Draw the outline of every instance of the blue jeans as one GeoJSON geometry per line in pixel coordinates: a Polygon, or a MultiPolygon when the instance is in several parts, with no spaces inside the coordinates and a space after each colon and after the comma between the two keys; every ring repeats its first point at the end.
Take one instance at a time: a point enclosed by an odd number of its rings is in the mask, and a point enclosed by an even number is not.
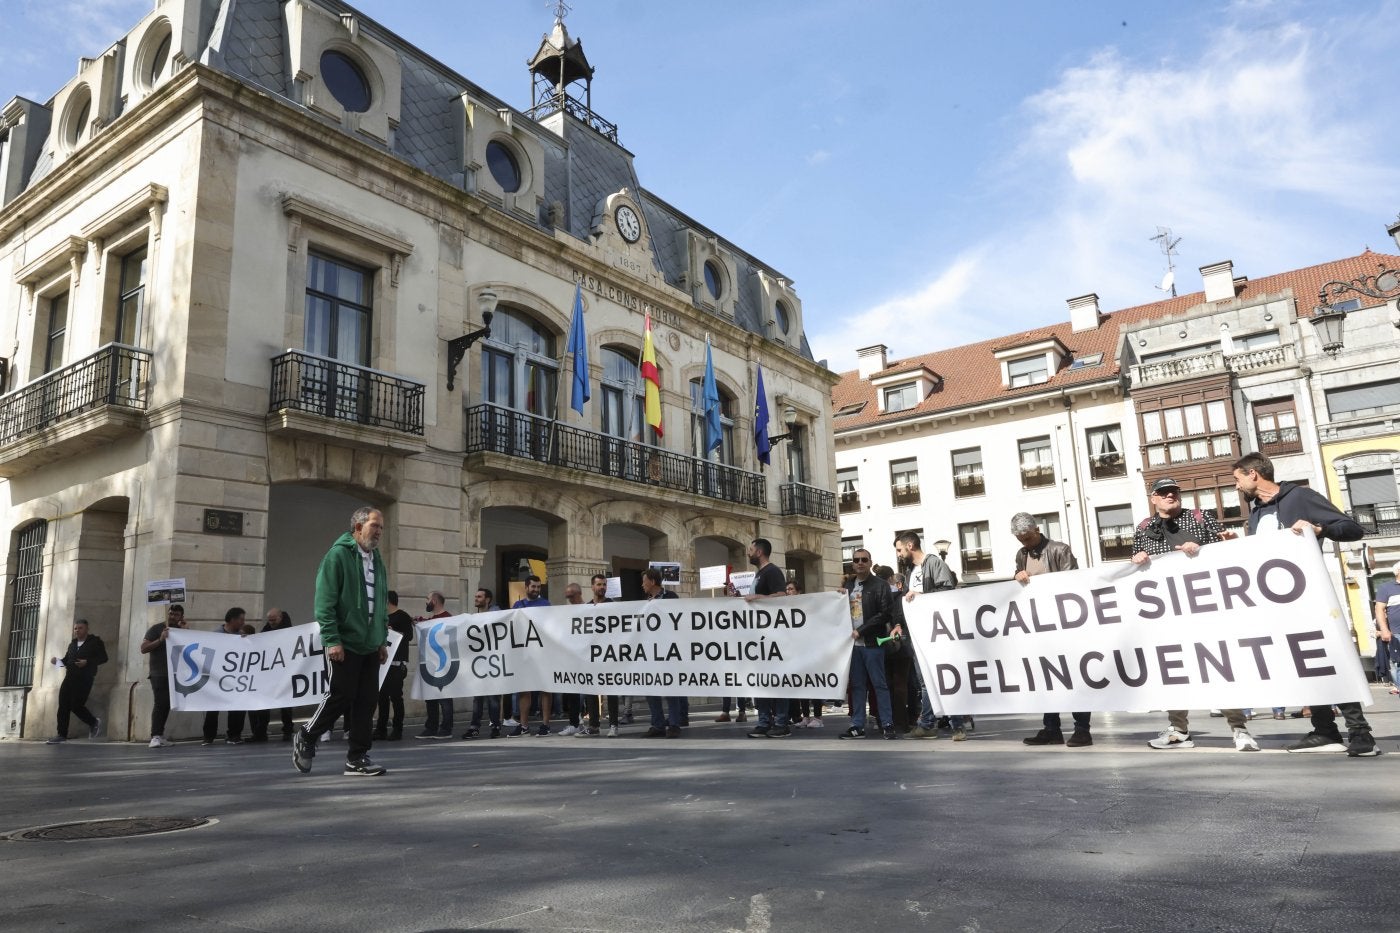
{"type": "Polygon", "coordinates": [[[789,726],[789,700],[759,697],[754,700],[757,717],[757,724],[758,728],[785,727],[789,726]]]}
{"type": "Polygon", "coordinates": [[[500,711],[500,697],[494,694],[486,697],[478,696],[474,698],[470,726],[474,728],[480,727],[484,705],[489,719],[489,723],[494,726],[500,726],[501,722],[500,711]]]}
{"type": "MultiPolygon", "coordinates": [[[[934,730],[938,719],[933,710],[930,698],[930,693],[923,679],[921,668],[916,664],[915,669],[918,674],[921,686],[920,695],[920,715],[917,725],[926,730],[934,730]]],[[[954,730],[963,728],[965,717],[960,715],[949,715],[949,726],[954,730]]]]}
{"type": "Polygon", "coordinates": [[[892,715],[890,695],[885,677],[884,647],[871,648],[856,644],[853,648],[850,673],[852,684],[853,698],[851,714],[851,725],[855,728],[864,728],[866,720],[866,695],[869,683],[875,687],[878,714],[883,728],[892,728],[892,715]]]}
{"type": "Polygon", "coordinates": [[[666,728],[668,721],[670,726],[679,728],[682,721],[682,697],[665,697],[665,712],[663,716],[663,697],[649,696],[647,701],[651,716],[651,728],[666,728]]]}

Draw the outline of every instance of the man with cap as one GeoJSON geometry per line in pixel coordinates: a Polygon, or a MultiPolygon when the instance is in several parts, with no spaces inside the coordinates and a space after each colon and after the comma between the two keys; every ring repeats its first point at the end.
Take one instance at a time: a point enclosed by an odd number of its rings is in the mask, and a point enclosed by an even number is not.
{"type": "MultiPolygon", "coordinates": [[[[1149,563],[1152,557],[1179,551],[1192,558],[1199,553],[1202,546],[1236,537],[1235,533],[1223,529],[1214,514],[1197,508],[1183,510],[1180,485],[1173,479],[1161,478],[1152,485],[1149,500],[1154,513],[1137,525],[1134,536],[1132,562],[1141,565],[1149,563]]],[[[1147,744],[1156,749],[1180,749],[1193,748],[1195,743],[1190,737],[1188,710],[1169,710],[1169,728],[1147,744]]],[[[1247,729],[1247,719],[1242,709],[1224,709],[1223,713],[1232,731],[1235,746],[1238,751],[1260,751],[1259,745],[1247,729]]]]}

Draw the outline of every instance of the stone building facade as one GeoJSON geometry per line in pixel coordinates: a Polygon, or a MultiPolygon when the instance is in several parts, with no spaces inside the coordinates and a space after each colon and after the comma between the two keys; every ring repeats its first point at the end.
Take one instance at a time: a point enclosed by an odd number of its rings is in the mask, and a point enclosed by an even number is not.
{"type": "Polygon", "coordinates": [[[757,535],[773,540],[775,561],[811,589],[835,584],[840,568],[831,466],[830,373],[811,358],[798,293],[780,272],[642,187],[615,127],[592,110],[592,67],[559,21],[532,62],[536,106],[522,113],[336,0],[158,0],[150,14],[44,103],[15,98],[0,114],[0,315],[6,373],[0,404],[0,517],[9,538],[0,643],[6,652],[3,733],[41,735],[50,725],[59,678],[43,661],[65,645],[72,618],[84,616],[115,651],[99,677],[95,703],[113,738],[143,738],[150,696],[139,641],[151,618],[147,582],[184,578],[194,627],[211,627],[235,604],[254,616],[276,605],[309,622],[315,564],[360,503],[386,512],[386,564],[409,612],[436,588],[461,612],[484,585],[505,605],[533,567],[546,567],[553,595],[599,571],[622,576],[626,593],[651,559],[683,564],[682,592],[695,592],[697,567],[744,563],[744,547],[757,535]],[[709,336],[722,401],[724,441],[717,454],[699,457],[699,389],[709,336]],[[638,360],[649,315],[660,374],[664,430],[653,433],[641,418],[638,360]],[[566,352],[576,293],[583,303],[592,397],[580,415],[568,405],[574,356],[566,352]],[[769,469],[758,463],[754,442],[755,379],[761,363],[779,443],[769,469]]]}

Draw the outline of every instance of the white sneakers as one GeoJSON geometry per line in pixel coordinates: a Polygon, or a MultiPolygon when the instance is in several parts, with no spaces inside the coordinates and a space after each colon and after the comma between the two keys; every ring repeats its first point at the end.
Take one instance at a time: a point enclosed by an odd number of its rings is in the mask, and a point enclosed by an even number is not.
{"type": "Polygon", "coordinates": [[[559,732],[559,735],[564,736],[572,736],[579,732],[579,728],[572,725],[568,725],[559,732]]]}
{"type": "Polygon", "coordinates": [[[617,725],[613,725],[609,727],[607,734],[607,738],[615,738],[619,737],[619,730],[617,725]]]}
{"type": "Polygon", "coordinates": [[[1179,732],[1172,727],[1160,734],[1158,738],[1149,741],[1149,746],[1158,749],[1189,748],[1194,748],[1194,743],[1191,739],[1189,733],[1179,732]]]}
{"type": "Polygon", "coordinates": [[[1235,746],[1238,751],[1246,752],[1251,751],[1256,752],[1260,751],[1260,747],[1252,735],[1246,729],[1236,729],[1234,732],[1234,742],[1235,746]]]}
{"type": "Polygon", "coordinates": [[[161,748],[166,747],[171,744],[160,735],[156,735],[151,738],[149,745],[150,748],[161,748]]]}

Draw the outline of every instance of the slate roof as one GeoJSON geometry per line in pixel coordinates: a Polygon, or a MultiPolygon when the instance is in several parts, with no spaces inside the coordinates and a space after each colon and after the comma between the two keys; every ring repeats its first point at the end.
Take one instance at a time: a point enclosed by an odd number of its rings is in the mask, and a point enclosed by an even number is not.
{"type": "MultiPolygon", "coordinates": [[[[878,410],[874,385],[855,371],[846,371],[832,391],[833,411],[864,402],[860,412],[835,418],[834,429],[839,433],[883,423],[892,423],[994,402],[1005,402],[1073,386],[1116,379],[1121,372],[1117,353],[1124,330],[1140,323],[1205,308],[1204,291],[1194,293],[1127,308],[1102,316],[1099,328],[1074,334],[1069,321],[904,359],[888,361],[888,366],[871,380],[924,365],[944,378],[942,386],[913,408],[886,414],[878,410]],[[997,348],[1020,345],[1051,338],[1061,340],[1075,359],[1102,352],[1103,364],[1074,370],[1060,368],[1046,383],[1009,389],[1002,386],[1000,364],[994,355],[997,348]]],[[[1237,283],[1235,300],[1246,300],[1291,292],[1300,318],[1310,317],[1320,288],[1331,280],[1346,281],[1375,273],[1381,267],[1400,268],[1400,256],[1365,251],[1357,256],[1237,283]]]]}

